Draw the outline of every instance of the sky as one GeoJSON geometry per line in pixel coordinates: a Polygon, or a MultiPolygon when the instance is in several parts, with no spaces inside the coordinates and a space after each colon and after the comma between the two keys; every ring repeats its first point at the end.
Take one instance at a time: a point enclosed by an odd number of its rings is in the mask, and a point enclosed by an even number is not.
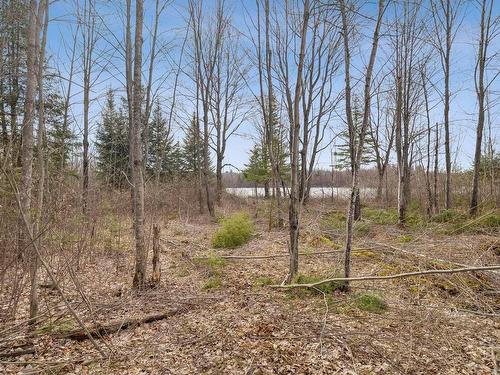
{"type": "MultiPolygon", "coordinates": [[[[474,63],[477,46],[480,13],[475,3],[467,2],[463,5],[460,28],[453,46],[451,61],[452,71],[450,80],[452,96],[450,113],[451,129],[451,141],[456,167],[467,168],[471,165],[475,141],[475,131],[477,120],[477,102],[474,90],[474,63]]],[[[98,73],[91,95],[91,138],[95,135],[106,89],[111,88],[123,94],[123,62],[118,43],[122,40],[124,0],[98,1],[99,14],[102,22],[100,26],[101,32],[96,49],[95,77],[98,73]]],[[[169,111],[172,92],[172,62],[178,63],[182,44],[186,34],[187,0],[174,0],[164,11],[160,20],[159,33],[163,50],[155,64],[156,87],[164,110],[169,111]]],[[[67,76],[71,54],[70,49],[77,24],[74,17],[76,0],[58,0],[51,3],[47,50],[50,65],[59,70],[63,76],[67,76]]],[[[244,122],[228,143],[226,155],[227,170],[244,167],[254,142],[256,124],[261,117],[255,117],[244,122]]],[[[226,0],[232,15],[233,26],[241,32],[242,50],[251,46],[246,38],[256,11],[254,0],[226,0]]],[[[178,107],[175,112],[177,139],[183,138],[182,128],[192,112],[192,99],[189,95],[191,83],[188,70],[181,77],[178,93],[178,107]]],[[[495,147],[498,151],[500,139],[500,105],[498,105],[500,90],[500,78],[490,88],[489,100],[491,107],[488,113],[495,147]]],[[[367,35],[366,41],[353,48],[352,70],[358,79],[369,53],[369,36],[373,28],[371,22],[364,22],[359,33],[367,35]]],[[[71,100],[75,131],[80,137],[82,124],[81,65],[77,52],[75,90],[71,100]]],[[[153,0],[145,0],[144,76],[146,74],[150,40],[148,36],[152,23],[155,4],[153,0]]],[[[435,87],[431,88],[431,123],[442,123],[443,109],[437,93],[442,91],[442,81],[437,81],[435,87]]],[[[337,115],[333,116],[329,125],[333,129],[327,137],[331,137],[345,127],[342,116],[344,103],[340,101],[337,115]]],[[[320,156],[316,167],[323,169],[331,168],[331,148],[327,148],[320,156]]],[[[389,56],[382,40],[378,55],[377,66],[384,64],[389,56]]],[[[369,16],[374,14],[375,5],[369,1],[361,5],[360,13],[369,16]]],[[[344,83],[343,72],[339,71],[334,84],[336,90],[341,93],[344,83]]],[[[488,73],[488,77],[493,77],[500,67],[498,55],[488,73]]],[[[255,77],[249,77],[248,96],[257,89],[255,77]]],[[[500,36],[490,45],[490,51],[500,51],[500,36]]],[[[497,1],[493,10],[494,17],[500,15],[500,6],[497,1]]],[[[434,66],[436,76],[441,75],[436,53],[436,62],[434,66]]],[[[213,6],[214,0],[207,0],[207,9],[213,6]]],[[[284,2],[278,0],[270,1],[280,7],[284,2]]],[[[188,69],[186,57],[182,68],[188,69]]],[[[60,84],[65,91],[66,84],[63,80],[60,84]]],[[[485,138],[489,134],[485,128],[485,138]]]]}

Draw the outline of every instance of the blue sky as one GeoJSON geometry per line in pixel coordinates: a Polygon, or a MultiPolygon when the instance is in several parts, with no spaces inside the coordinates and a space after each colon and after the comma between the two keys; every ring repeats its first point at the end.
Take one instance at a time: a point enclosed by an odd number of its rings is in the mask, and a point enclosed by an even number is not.
{"type": "MultiPolygon", "coordinates": [[[[463,20],[453,48],[451,65],[452,69],[451,84],[452,98],[450,114],[451,124],[452,148],[456,153],[456,166],[467,168],[471,164],[475,139],[475,130],[477,118],[477,107],[474,89],[474,61],[478,35],[479,11],[475,4],[465,3],[463,10],[463,20]]],[[[118,44],[113,40],[112,33],[120,39],[123,28],[123,0],[115,0],[99,4],[99,13],[102,17],[103,31],[97,46],[97,54],[102,55],[95,67],[95,71],[100,71],[104,65],[106,70],[101,73],[92,93],[91,118],[91,132],[95,132],[103,102],[104,93],[107,88],[111,87],[119,92],[123,90],[123,64],[118,51],[112,47],[118,44]]],[[[163,82],[159,87],[159,95],[166,111],[170,108],[173,75],[167,76],[170,68],[170,62],[178,60],[181,43],[186,32],[187,0],[175,0],[165,10],[160,21],[159,29],[161,42],[166,46],[166,53],[160,56],[155,65],[155,77],[163,82]]],[[[76,0],[66,1],[61,0],[51,3],[47,53],[50,59],[50,65],[59,69],[63,76],[67,74],[72,36],[76,29],[74,13],[76,0]]],[[[240,168],[244,165],[248,158],[248,153],[253,144],[254,126],[261,119],[257,117],[242,124],[237,134],[229,142],[226,155],[226,162],[240,168]]],[[[226,0],[232,13],[234,26],[244,34],[248,34],[249,16],[255,16],[255,0],[226,0]]],[[[175,130],[178,138],[183,136],[181,125],[192,109],[192,100],[187,96],[190,82],[189,77],[182,75],[182,87],[179,91],[179,107],[176,112],[178,123],[175,130]]],[[[75,130],[79,135],[82,121],[80,89],[81,75],[78,71],[75,77],[75,94],[72,99],[75,130]]],[[[494,141],[497,150],[500,139],[499,105],[493,106],[489,113],[494,141]]],[[[363,43],[353,50],[353,71],[361,70],[369,50],[363,43]]],[[[432,122],[442,122],[442,107],[435,93],[431,93],[434,106],[432,113],[432,122]]],[[[145,0],[146,13],[145,22],[147,28],[151,26],[154,7],[154,0],[145,0]]],[[[500,90],[500,79],[491,86],[490,103],[498,103],[500,90]]],[[[330,164],[330,150],[326,149],[320,157],[317,168],[328,168],[330,164]]],[[[335,133],[343,128],[342,119],[335,115],[329,124],[335,133]]],[[[145,29],[144,58],[146,63],[149,50],[148,28],[145,29]]],[[[374,4],[368,2],[362,6],[361,11],[368,15],[373,14],[374,4]]],[[[341,71],[335,81],[336,90],[341,91],[344,83],[341,71]]],[[[382,44],[379,53],[378,65],[383,64],[387,53],[382,44]]],[[[372,28],[371,24],[361,26],[360,32],[369,36],[372,28]]],[[[491,46],[491,51],[500,51],[500,37],[491,46]]],[[[498,58],[492,65],[497,71],[500,66],[498,58]]],[[[499,4],[494,7],[494,15],[499,16],[499,4]]],[[[255,90],[255,82],[250,78],[250,89],[255,90]]],[[[343,103],[339,103],[339,115],[342,115],[343,103]]],[[[214,2],[210,0],[205,2],[209,8],[214,2]]],[[[437,81],[437,88],[441,90],[442,82],[437,81]]],[[[496,71],[490,70],[487,75],[493,76],[496,71]]],[[[437,60],[434,68],[439,69],[437,60]]],[[[484,136],[489,136],[486,128],[484,136]]],[[[280,1],[274,1],[279,6],[280,1]]],[[[77,70],[80,65],[77,60],[77,70]]]]}

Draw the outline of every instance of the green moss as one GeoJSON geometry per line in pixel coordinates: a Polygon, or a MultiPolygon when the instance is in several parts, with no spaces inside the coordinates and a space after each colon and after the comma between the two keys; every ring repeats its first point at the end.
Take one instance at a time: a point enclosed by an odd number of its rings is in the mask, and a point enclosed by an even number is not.
{"type": "Polygon", "coordinates": [[[462,214],[456,211],[457,210],[447,209],[449,210],[444,210],[437,214],[433,216],[429,219],[433,222],[440,223],[456,223],[460,221],[463,222],[466,216],[462,214]]]}
{"type": "MultiPolygon", "coordinates": [[[[292,292],[302,294],[300,293],[317,294],[329,294],[336,290],[341,288],[343,284],[342,282],[330,282],[318,286],[314,288],[302,289],[297,289],[292,292]]],[[[328,278],[340,277],[341,275],[335,270],[327,276],[317,275],[310,275],[298,274],[292,281],[292,283],[297,284],[312,284],[328,278]]]]}
{"type": "Polygon", "coordinates": [[[208,270],[211,275],[220,276],[221,274],[221,270],[226,264],[226,259],[223,258],[218,256],[213,252],[205,259],[202,259],[198,260],[199,263],[208,267],[208,270]]]}
{"type": "Polygon", "coordinates": [[[221,276],[216,276],[207,280],[203,286],[202,285],[202,289],[207,290],[212,289],[216,289],[221,287],[222,285],[222,281],[220,277],[221,276]]]}
{"type": "Polygon", "coordinates": [[[414,241],[414,237],[410,235],[403,235],[398,237],[398,241],[402,243],[408,243],[414,241]]]}
{"type": "Polygon", "coordinates": [[[212,246],[215,248],[234,248],[243,245],[249,241],[253,233],[253,224],[247,213],[236,213],[227,218],[221,220],[221,227],[214,234],[212,241],[212,246]]]}
{"type": "Polygon", "coordinates": [[[261,287],[270,285],[275,284],[274,280],[272,278],[268,277],[260,277],[258,278],[257,278],[254,284],[255,284],[255,286],[261,287]]]}
{"type": "Polygon", "coordinates": [[[366,208],[362,213],[364,218],[371,221],[376,224],[383,225],[392,224],[396,224],[398,221],[398,215],[397,210],[393,209],[372,209],[366,208]]]}
{"type": "Polygon", "coordinates": [[[321,222],[322,226],[327,228],[330,229],[341,229],[345,227],[346,220],[346,216],[344,212],[339,211],[335,210],[337,211],[332,211],[328,213],[322,218],[321,222]]]}
{"type": "Polygon", "coordinates": [[[49,322],[45,324],[38,327],[35,331],[37,334],[54,333],[63,333],[68,332],[74,329],[74,324],[72,320],[70,319],[62,319],[62,320],[54,322],[49,322]]]}
{"type": "Polygon", "coordinates": [[[387,304],[383,300],[383,299],[378,296],[371,294],[363,294],[356,297],[354,301],[355,305],[358,309],[372,313],[379,314],[387,310],[387,304]]]}

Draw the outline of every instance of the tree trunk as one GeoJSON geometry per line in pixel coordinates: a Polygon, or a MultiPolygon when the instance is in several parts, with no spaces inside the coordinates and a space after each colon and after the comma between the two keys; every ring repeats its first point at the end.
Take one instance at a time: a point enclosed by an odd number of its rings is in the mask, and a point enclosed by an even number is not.
{"type": "Polygon", "coordinates": [[[153,285],[159,284],[161,276],[161,266],[159,256],[160,258],[160,249],[161,251],[160,242],[160,226],[157,224],[153,224],[153,240],[152,244],[153,250],[152,267],[153,265],[152,278],[151,280],[153,285]]]}
{"type": "Polygon", "coordinates": [[[144,188],[143,165],[143,154],[141,134],[142,112],[142,89],[141,85],[142,63],[142,45],[143,41],[142,37],[143,25],[143,0],[136,0],[136,18],[134,50],[134,54],[133,107],[133,159],[132,170],[134,197],[134,227],[136,254],[135,255],[135,272],[133,282],[134,288],[141,288],[144,286],[146,270],[146,261],[147,255],[145,245],[144,216],[144,188]]]}
{"type": "Polygon", "coordinates": [[[289,215],[290,255],[289,271],[286,279],[289,284],[298,272],[298,250],[300,211],[299,182],[298,180],[299,170],[299,144],[300,122],[300,112],[299,105],[302,92],[302,73],[304,64],[306,45],[307,32],[309,19],[309,0],[304,0],[303,15],[301,29],[300,42],[300,48],[297,71],[297,80],[295,86],[293,113],[293,119],[291,133],[292,137],[290,142],[291,146],[291,179],[290,192],[289,215]]]}
{"type": "Polygon", "coordinates": [[[479,178],[481,159],[481,151],[484,125],[485,115],[485,85],[484,81],[487,57],[487,50],[490,39],[491,14],[493,6],[493,1],[491,1],[489,10],[487,15],[487,0],[483,0],[482,5],[479,46],[477,66],[476,92],[478,100],[478,119],[476,133],[476,141],[474,159],[474,165],[472,191],[471,195],[470,212],[472,216],[476,215],[478,210],[479,190],[479,178]]]}
{"type": "MultiPolygon", "coordinates": [[[[33,232],[34,232],[34,238],[36,238],[40,247],[41,237],[40,231],[44,200],[45,182],[45,112],[44,101],[43,80],[45,49],[47,37],[48,19],[48,0],[43,0],[40,4],[38,13],[37,26],[37,39],[38,45],[38,33],[40,20],[44,19],[43,33],[41,46],[36,48],[39,52],[38,67],[38,81],[39,103],[38,114],[39,124],[38,129],[37,162],[39,177],[37,192],[37,203],[35,220],[33,232]]],[[[37,277],[38,271],[38,255],[35,253],[32,259],[31,272],[30,305],[30,317],[35,324],[35,319],[38,314],[38,281],[37,277]]]]}
{"type": "MultiPolygon", "coordinates": [[[[371,82],[372,74],[378,47],[379,35],[380,28],[384,11],[384,0],[378,0],[378,14],[375,28],[373,33],[372,46],[369,61],[366,70],[364,86],[364,103],[363,120],[361,126],[359,138],[355,152],[356,157],[353,164],[352,187],[346,223],[346,244],[344,258],[344,274],[346,278],[350,278],[350,262],[352,245],[353,229],[353,225],[356,207],[356,202],[359,198],[359,174],[366,131],[368,127],[370,119],[371,93],[371,82]]],[[[345,54],[349,55],[347,11],[344,1],[340,0],[340,4],[342,19],[345,54]]],[[[342,288],[346,291],[349,291],[349,283],[347,280],[342,288]]],[[[349,78],[346,77],[346,84],[349,78]]],[[[348,106],[350,109],[350,102],[348,106]]]]}

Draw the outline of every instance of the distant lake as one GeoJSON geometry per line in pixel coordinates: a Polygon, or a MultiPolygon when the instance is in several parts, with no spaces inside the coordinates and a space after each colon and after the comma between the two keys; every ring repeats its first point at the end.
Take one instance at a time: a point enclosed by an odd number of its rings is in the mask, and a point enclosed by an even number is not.
{"type": "MultiPolygon", "coordinates": [[[[351,188],[345,187],[311,187],[310,194],[311,198],[332,198],[332,194],[334,198],[350,198],[351,188]]],[[[241,197],[255,197],[256,195],[259,197],[264,197],[265,193],[265,189],[262,187],[255,188],[247,187],[240,188],[226,188],[226,192],[233,195],[241,197]]],[[[361,188],[360,191],[362,197],[368,198],[372,198],[376,196],[376,188],[361,188]]]]}

